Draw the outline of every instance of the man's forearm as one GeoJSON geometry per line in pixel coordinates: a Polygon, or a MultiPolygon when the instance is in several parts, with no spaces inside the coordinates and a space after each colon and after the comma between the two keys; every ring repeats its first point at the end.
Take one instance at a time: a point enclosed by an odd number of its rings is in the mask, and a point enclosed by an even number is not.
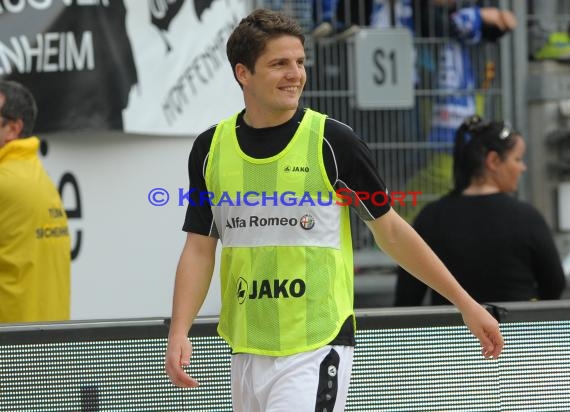
{"type": "Polygon", "coordinates": [[[192,322],[197,315],[204,301],[208,291],[213,273],[214,266],[216,239],[193,239],[194,236],[201,236],[190,234],[179,261],[176,274],[173,301],[170,334],[182,334],[187,335],[191,327],[192,322]]]}

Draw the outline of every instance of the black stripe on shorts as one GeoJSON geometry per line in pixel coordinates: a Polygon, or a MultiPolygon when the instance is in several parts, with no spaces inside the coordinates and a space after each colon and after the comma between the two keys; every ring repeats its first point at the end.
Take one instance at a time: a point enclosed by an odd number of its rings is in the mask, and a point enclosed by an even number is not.
{"type": "Polygon", "coordinates": [[[336,402],[338,387],[338,369],[340,361],[340,358],[337,352],[333,348],[321,363],[320,367],[319,378],[316,401],[315,412],[332,412],[336,402]]]}

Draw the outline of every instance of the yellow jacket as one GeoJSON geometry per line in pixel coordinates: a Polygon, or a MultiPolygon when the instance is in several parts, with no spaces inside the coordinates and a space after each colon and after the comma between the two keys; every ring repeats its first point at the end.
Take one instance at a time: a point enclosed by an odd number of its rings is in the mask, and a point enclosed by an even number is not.
{"type": "Polygon", "coordinates": [[[70,243],[67,218],[59,193],[43,167],[37,153],[40,139],[34,137],[10,141],[0,149],[0,322],[31,322],[69,319],[70,305],[70,243]]]}

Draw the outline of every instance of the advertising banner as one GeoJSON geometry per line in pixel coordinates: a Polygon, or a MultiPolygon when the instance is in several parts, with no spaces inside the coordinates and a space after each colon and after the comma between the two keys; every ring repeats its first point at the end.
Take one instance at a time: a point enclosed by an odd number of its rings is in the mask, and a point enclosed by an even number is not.
{"type": "Polygon", "coordinates": [[[38,133],[72,130],[94,130],[109,129],[141,134],[196,135],[220,119],[240,109],[243,104],[239,87],[234,78],[225,53],[226,41],[234,27],[246,13],[246,0],[0,0],[0,78],[19,81],[31,89],[38,102],[39,115],[36,129],[38,133]]]}

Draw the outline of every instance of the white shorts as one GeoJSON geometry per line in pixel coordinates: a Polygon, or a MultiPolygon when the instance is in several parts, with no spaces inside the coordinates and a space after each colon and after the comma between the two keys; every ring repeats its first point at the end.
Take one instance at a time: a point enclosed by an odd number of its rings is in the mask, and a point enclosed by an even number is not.
{"type": "Polygon", "coordinates": [[[277,357],[246,354],[236,354],[231,357],[232,403],[234,412],[344,412],[350,379],[353,360],[354,347],[328,345],[316,350],[283,357],[277,357]]]}

